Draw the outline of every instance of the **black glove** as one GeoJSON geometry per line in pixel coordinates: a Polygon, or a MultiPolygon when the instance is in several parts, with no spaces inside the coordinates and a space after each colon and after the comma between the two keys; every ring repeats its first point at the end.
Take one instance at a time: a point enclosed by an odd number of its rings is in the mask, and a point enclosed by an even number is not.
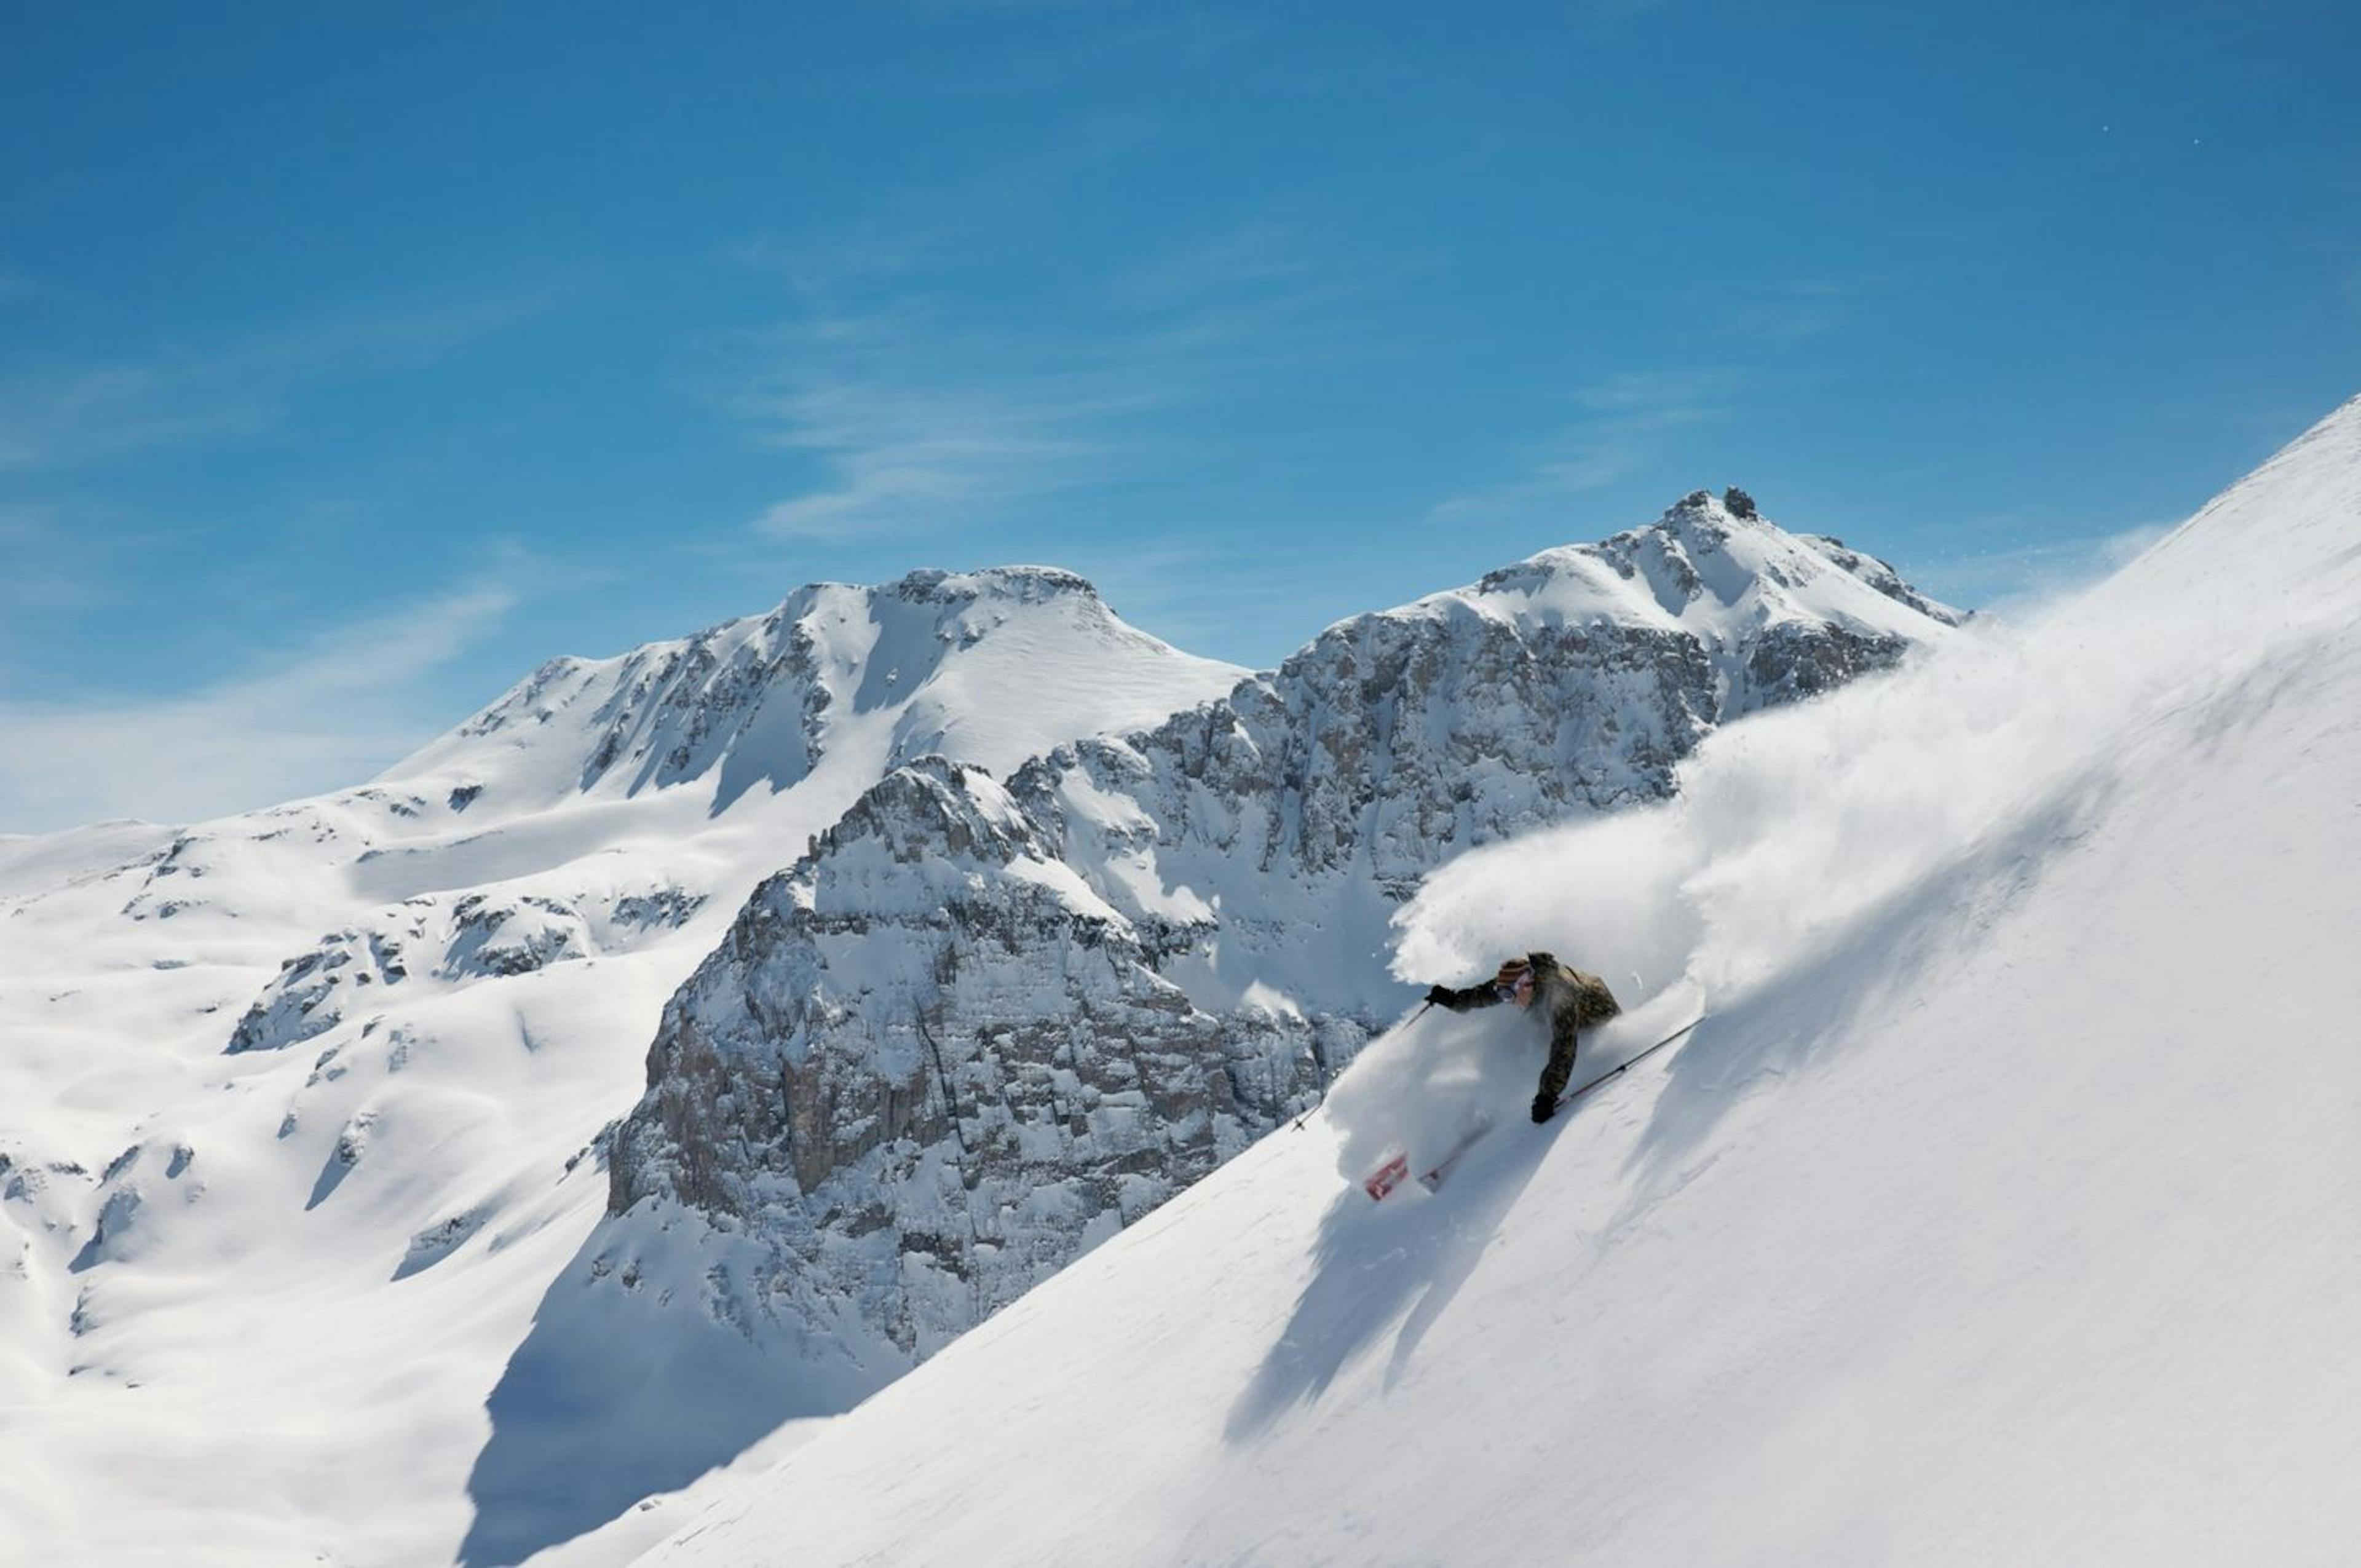
{"type": "Polygon", "coordinates": [[[1437,983],[1431,987],[1425,998],[1427,1004],[1449,1006],[1455,998],[1455,994],[1451,989],[1437,983]]]}
{"type": "Polygon", "coordinates": [[[1557,1107],[1556,1097],[1543,1091],[1535,1095],[1531,1109],[1532,1121],[1536,1124],[1546,1123],[1554,1117],[1557,1107]]]}

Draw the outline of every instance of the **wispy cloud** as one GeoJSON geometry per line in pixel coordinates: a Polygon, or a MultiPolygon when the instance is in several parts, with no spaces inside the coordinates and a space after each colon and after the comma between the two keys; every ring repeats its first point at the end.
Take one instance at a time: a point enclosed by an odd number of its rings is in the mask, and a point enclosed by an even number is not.
{"type": "Polygon", "coordinates": [[[0,546],[13,550],[43,543],[52,532],[53,525],[48,513],[44,510],[13,505],[0,507],[0,546]]]}
{"type": "Polygon", "coordinates": [[[798,333],[771,381],[740,401],[770,444],[814,455],[821,469],[817,482],[766,509],[756,521],[757,531],[774,537],[840,541],[874,533],[959,526],[1000,517],[1022,503],[1103,483],[1116,470],[1124,443],[1116,430],[1127,417],[1172,400],[1188,376],[1187,367],[1114,362],[1094,355],[992,373],[973,345],[948,354],[949,339],[889,319],[821,321],[798,333]]]}
{"type": "Polygon", "coordinates": [[[1723,415],[1741,379],[1733,368],[1708,368],[1620,374],[1579,389],[1572,398],[1577,415],[1526,458],[1522,473],[1510,479],[1444,499],[1431,510],[1437,520],[1466,519],[1523,512],[1556,499],[1614,483],[1664,458],[1678,433],[1723,415]]]}
{"type": "Polygon", "coordinates": [[[213,368],[115,364],[59,370],[0,382],[0,470],[58,467],[100,461],[144,449],[225,436],[251,435],[277,422],[280,411],[276,394],[213,368]]]}
{"type": "Polygon", "coordinates": [[[766,367],[729,401],[762,442],[808,459],[810,477],[752,521],[766,537],[840,542],[885,533],[948,530],[1007,519],[1022,509],[1145,477],[1181,451],[1157,417],[1209,401],[1258,367],[1319,352],[1301,329],[1349,286],[1323,280],[1282,225],[1261,221],[1169,249],[1027,321],[981,324],[950,316],[920,286],[927,269],[941,265],[939,232],[897,241],[869,232],[849,254],[869,258],[880,270],[856,276],[842,253],[829,269],[796,265],[790,274],[809,307],[800,320],[766,340],[766,367]]]}
{"type": "Polygon", "coordinates": [[[1,697],[0,832],[40,831],[115,816],[184,822],[254,807],[365,779],[418,744],[438,721],[419,711],[419,676],[453,660],[499,626],[519,596],[503,583],[467,584],[392,614],[345,626],[247,674],[182,695],[151,699],[32,703],[1,697]]]}
{"type": "Polygon", "coordinates": [[[1203,653],[1214,649],[1260,648],[1271,658],[1320,630],[1321,610],[1307,609],[1307,585],[1334,580],[1334,558],[1318,549],[1264,538],[1245,548],[1234,542],[1166,544],[1143,547],[1130,542],[1088,552],[1070,563],[1092,581],[1105,600],[1126,621],[1190,652],[1203,653]],[[1252,569],[1241,569],[1246,548],[1252,548],[1252,569]]]}
{"type": "Polygon", "coordinates": [[[1744,342],[1786,347],[1824,334],[1841,325],[1852,312],[1859,295],[1874,285],[1867,280],[1847,281],[1826,278],[1789,280],[1717,291],[1714,304],[1726,331],[1744,342]]]}
{"type": "MultiPolygon", "coordinates": [[[[2082,589],[2119,569],[2172,531],[2173,523],[2144,522],[2107,532],[2061,535],[1999,548],[1930,558],[1914,565],[1905,574],[1913,583],[1948,603],[2006,614],[2082,589]]],[[[2006,523],[1977,525],[1996,532],[2006,523]]]]}
{"type": "Polygon", "coordinates": [[[1126,0],[911,0],[911,7],[918,12],[948,16],[995,16],[1020,13],[1121,8],[1126,0]]]}
{"type": "Polygon", "coordinates": [[[1197,307],[1210,299],[1257,298],[1272,290],[1294,291],[1314,274],[1314,262],[1288,226],[1274,220],[1256,220],[1177,246],[1111,281],[1109,294],[1120,302],[1145,309],[1197,307]]]}
{"type": "Polygon", "coordinates": [[[216,349],[129,359],[15,368],[0,380],[0,471],[61,468],[110,460],[154,448],[259,434],[282,422],[299,394],[323,385],[434,364],[471,342],[538,313],[541,301],[509,299],[434,310],[357,318],[255,337],[216,349]]]}
{"type": "Polygon", "coordinates": [[[965,28],[967,47],[959,51],[957,70],[928,84],[938,95],[1008,94],[1093,86],[1129,73],[1136,60],[1202,66],[1228,60],[1263,36],[1268,25],[1258,16],[1199,7],[1136,5],[1126,0],[912,0],[911,10],[943,26],[965,28]]]}
{"type": "Polygon", "coordinates": [[[0,552],[4,552],[7,568],[0,571],[0,614],[10,623],[0,627],[0,646],[5,646],[9,632],[37,616],[82,609],[102,601],[105,595],[91,572],[71,563],[74,541],[59,520],[47,509],[0,503],[0,552]]]}
{"type": "Polygon", "coordinates": [[[762,235],[724,248],[727,259],[774,274],[812,314],[846,314],[903,302],[904,294],[925,298],[925,285],[978,266],[1016,260],[1032,269],[1039,261],[1033,250],[1038,225],[1052,221],[1074,183],[1104,175],[1139,148],[1139,131],[1120,120],[1082,126],[1052,148],[946,183],[887,188],[860,214],[790,232],[762,235]]]}

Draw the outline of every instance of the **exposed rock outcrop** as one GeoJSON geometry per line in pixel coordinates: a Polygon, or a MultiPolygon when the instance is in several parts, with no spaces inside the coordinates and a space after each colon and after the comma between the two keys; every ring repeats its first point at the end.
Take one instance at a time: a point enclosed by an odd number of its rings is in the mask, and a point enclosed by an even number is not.
{"type": "Polygon", "coordinates": [[[824,1321],[848,1301],[904,1351],[923,1354],[1226,1159],[1315,1089],[1317,1069],[1290,1036],[1233,1034],[1161,975],[1132,925],[1085,886],[1003,787],[979,771],[928,758],[880,783],[796,867],[759,889],[724,943],[673,1000],[651,1056],[651,1094],[617,1135],[609,1172],[618,1212],[652,1195],[678,1200],[774,1248],[760,1290],[764,1310],[824,1321]]]}

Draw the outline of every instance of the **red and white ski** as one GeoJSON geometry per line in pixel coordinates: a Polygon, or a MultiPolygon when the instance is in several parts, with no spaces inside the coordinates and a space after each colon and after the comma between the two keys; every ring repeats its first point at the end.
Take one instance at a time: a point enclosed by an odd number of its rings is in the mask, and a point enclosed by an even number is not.
{"type": "MultiPolygon", "coordinates": [[[[1623,1074],[1629,1068],[1683,1039],[1703,1021],[1704,1014],[1642,1051],[1559,1096],[1554,1108],[1561,1110],[1594,1090],[1623,1074]]],[[[1492,1119],[1485,1114],[1441,1159],[1418,1176],[1419,1182],[1431,1192],[1437,1189],[1469,1150],[1493,1128],[1492,1119]]],[[[1362,1183],[1373,1201],[1382,1201],[1411,1174],[1408,1153],[1396,1153],[1362,1183]]]]}
{"type": "Polygon", "coordinates": [[[1364,1188],[1373,1201],[1383,1201],[1409,1174],[1409,1158],[1407,1153],[1397,1153],[1363,1181],[1364,1188]]]}
{"type": "MultiPolygon", "coordinates": [[[[1421,1185],[1433,1192],[1472,1147],[1491,1130],[1493,1124],[1489,1115],[1479,1118],[1451,1149],[1417,1177],[1421,1185]]],[[[1407,1152],[1395,1154],[1362,1183],[1373,1201],[1382,1201],[1410,1175],[1411,1168],[1407,1152]]]]}

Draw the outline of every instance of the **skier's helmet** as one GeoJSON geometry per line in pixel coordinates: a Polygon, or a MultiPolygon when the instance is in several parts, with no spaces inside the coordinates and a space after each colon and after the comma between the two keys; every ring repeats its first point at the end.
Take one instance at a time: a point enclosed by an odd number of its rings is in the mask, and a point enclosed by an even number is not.
{"type": "Polygon", "coordinates": [[[1520,985],[1529,982],[1532,978],[1532,965],[1528,959],[1520,957],[1508,959],[1500,965],[1496,976],[1495,986],[1504,995],[1513,995],[1520,985]]]}

